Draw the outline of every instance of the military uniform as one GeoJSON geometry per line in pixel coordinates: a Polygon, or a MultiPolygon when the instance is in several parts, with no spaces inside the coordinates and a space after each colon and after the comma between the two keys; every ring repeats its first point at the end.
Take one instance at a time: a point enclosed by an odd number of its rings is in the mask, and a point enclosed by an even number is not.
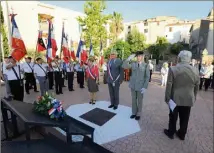
{"type": "Polygon", "coordinates": [[[141,115],[143,99],[143,96],[142,89],[147,89],[150,77],[150,72],[149,65],[143,62],[131,62],[127,60],[125,62],[124,60],[123,67],[125,69],[131,69],[132,73],[131,78],[130,76],[129,88],[131,89],[132,101],[132,112],[133,118],[136,116],[140,117],[141,115]]]}
{"type": "Polygon", "coordinates": [[[77,72],[77,81],[80,86],[80,88],[84,88],[84,76],[85,72],[84,74],[85,70],[85,69],[83,65],[80,65],[79,62],[76,66],[75,64],[75,69],[77,72]]]}
{"type": "Polygon", "coordinates": [[[110,59],[107,64],[107,80],[109,91],[111,103],[112,104],[108,107],[110,108],[114,107],[114,109],[118,109],[117,108],[119,104],[119,92],[120,84],[122,83],[124,76],[124,71],[122,67],[122,60],[121,60],[117,58],[113,58],[115,59],[110,59]]]}

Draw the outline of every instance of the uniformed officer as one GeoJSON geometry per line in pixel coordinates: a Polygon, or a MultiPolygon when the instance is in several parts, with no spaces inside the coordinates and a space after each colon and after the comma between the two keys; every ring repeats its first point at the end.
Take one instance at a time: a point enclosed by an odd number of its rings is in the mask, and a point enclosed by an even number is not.
{"type": "MultiPolygon", "coordinates": [[[[74,73],[74,65],[71,59],[68,64],[67,62],[65,66],[66,67],[66,71],[68,80],[68,87],[69,91],[74,91],[73,87],[74,73]]],[[[70,60],[68,58],[67,56],[67,60],[70,60]]]]}
{"type": "Polygon", "coordinates": [[[63,78],[62,73],[61,63],[58,57],[56,57],[52,63],[52,65],[54,72],[55,87],[55,91],[57,95],[59,94],[63,94],[62,89],[62,76],[63,78]]]}
{"type": "Polygon", "coordinates": [[[27,94],[30,94],[29,91],[30,88],[29,87],[30,84],[34,86],[34,92],[38,92],[37,89],[36,82],[36,78],[35,80],[33,69],[34,63],[31,62],[31,57],[27,57],[25,60],[27,61],[22,64],[24,71],[26,83],[25,81],[25,90],[27,94]]]}
{"type": "Polygon", "coordinates": [[[67,80],[66,76],[67,78],[66,74],[67,76],[66,69],[66,63],[67,62],[63,61],[59,63],[61,64],[60,65],[62,70],[62,87],[66,87],[65,84],[65,78],[67,80]]]}
{"type": "Polygon", "coordinates": [[[34,73],[39,83],[40,87],[41,96],[44,96],[46,92],[48,92],[49,87],[48,82],[49,84],[47,71],[48,69],[48,64],[44,63],[42,58],[37,58],[36,61],[37,62],[34,66],[34,73]]]}
{"type": "Polygon", "coordinates": [[[84,88],[84,76],[85,68],[83,64],[76,63],[78,64],[75,65],[75,69],[77,72],[77,82],[79,83],[80,87],[80,88],[84,88]]]}
{"type": "Polygon", "coordinates": [[[11,91],[11,93],[13,96],[13,98],[14,100],[23,101],[24,97],[24,92],[23,75],[23,69],[21,64],[17,63],[15,59],[14,60],[12,56],[9,57],[10,63],[6,66],[7,72],[7,77],[11,91]]]}
{"type": "Polygon", "coordinates": [[[53,76],[54,78],[54,71],[51,63],[47,64],[49,65],[48,70],[48,74],[49,86],[49,90],[53,90],[54,80],[53,76]]]}
{"type": "Polygon", "coordinates": [[[7,71],[6,67],[10,62],[9,58],[8,57],[4,57],[4,61],[1,63],[1,67],[2,79],[3,80],[5,84],[6,94],[5,98],[8,100],[11,100],[12,98],[12,96],[8,80],[7,74],[8,70],[7,71]]]}
{"type": "Polygon", "coordinates": [[[110,96],[111,104],[108,108],[112,108],[112,106],[114,110],[118,108],[119,102],[119,92],[120,84],[122,83],[124,76],[124,72],[122,66],[122,60],[118,59],[117,57],[117,53],[116,51],[112,51],[110,57],[110,59],[107,64],[107,80],[109,91],[110,96]]]}
{"type": "Polygon", "coordinates": [[[130,78],[129,87],[131,88],[132,102],[132,114],[130,117],[131,119],[136,118],[134,119],[139,120],[141,115],[143,99],[143,96],[148,86],[149,81],[150,77],[150,70],[149,65],[144,62],[143,60],[144,58],[143,51],[139,51],[135,54],[133,54],[129,56],[127,60],[124,61],[123,66],[124,69],[131,69],[132,73],[131,77],[130,78]],[[135,57],[136,55],[137,57],[137,62],[132,62],[131,64],[130,60],[135,57]]]}

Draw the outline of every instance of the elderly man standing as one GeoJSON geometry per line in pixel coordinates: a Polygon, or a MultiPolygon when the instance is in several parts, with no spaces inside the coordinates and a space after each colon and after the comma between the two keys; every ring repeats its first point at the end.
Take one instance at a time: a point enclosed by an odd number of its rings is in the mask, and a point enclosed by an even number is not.
{"type": "Polygon", "coordinates": [[[130,118],[133,119],[139,120],[141,115],[143,100],[143,96],[148,86],[149,81],[150,77],[150,73],[149,64],[147,64],[143,61],[144,57],[143,52],[141,51],[136,52],[138,53],[129,56],[127,60],[125,60],[123,64],[123,68],[127,69],[131,69],[132,73],[130,80],[129,87],[131,88],[132,102],[132,114],[130,118]],[[135,57],[136,55],[137,57],[137,62],[130,63],[130,60],[135,57]]]}
{"type": "Polygon", "coordinates": [[[124,72],[122,66],[123,61],[117,58],[117,53],[116,51],[112,51],[110,57],[110,59],[107,64],[107,81],[110,95],[111,105],[107,108],[113,108],[115,111],[118,107],[119,103],[119,92],[120,84],[122,83],[124,76],[124,72]]]}
{"type": "Polygon", "coordinates": [[[169,68],[169,71],[167,83],[165,94],[165,99],[166,103],[173,102],[176,104],[174,110],[170,109],[169,118],[169,123],[168,130],[166,129],[165,128],[164,133],[171,139],[175,138],[174,137],[175,132],[176,134],[180,140],[184,140],[187,131],[189,118],[191,109],[196,99],[196,97],[199,85],[199,73],[198,69],[191,66],[190,63],[192,55],[193,54],[189,51],[184,50],[179,53],[178,58],[178,64],[169,68]],[[180,128],[177,132],[176,130],[176,124],[178,116],[179,114],[180,124],[180,128]]]}

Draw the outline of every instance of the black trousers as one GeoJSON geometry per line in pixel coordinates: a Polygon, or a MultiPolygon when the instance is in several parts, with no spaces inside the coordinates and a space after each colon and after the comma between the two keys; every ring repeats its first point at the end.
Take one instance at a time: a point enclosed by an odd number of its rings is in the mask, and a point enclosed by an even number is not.
{"type": "Polygon", "coordinates": [[[168,127],[169,133],[170,135],[174,135],[174,134],[176,131],[176,125],[178,117],[179,114],[180,124],[180,129],[178,131],[179,135],[183,138],[185,138],[185,136],[187,132],[188,125],[189,119],[191,108],[192,107],[186,106],[176,106],[176,107],[173,111],[173,113],[170,109],[169,118],[169,123],[168,127]]]}
{"type": "Polygon", "coordinates": [[[119,104],[119,92],[120,84],[119,83],[115,83],[115,86],[114,86],[110,83],[108,83],[109,93],[110,95],[111,105],[118,106],[119,104]]]}
{"type": "Polygon", "coordinates": [[[209,90],[208,89],[210,85],[210,78],[200,78],[200,82],[199,89],[201,90],[204,84],[205,90],[209,90]]]}
{"type": "Polygon", "coordinates": [[[79,85],[79,72],[77,70],[77,82],[79,85]]]}
{"type": "Polygon", "coordinates": [[[9,84],[11,91],[12,96],[13,94],[13,99],[19,101],[23,101],[24,97],[24,87],[23,80],[9,80],[9,84]]]}
{"type": "Polygon", "coordinates": [[[150,77],[149,82],[151,82],[152,72],[152,70],[150,70],[150,77]]]}
{"type": "Polygon", "coordinates": [[[84,86],[84,72],[77,72],[79,73],[78,76],[77,80],[79,81],[80,88],[83,88],[84,86]]]}
{"type": "Polygon", "coordinates": [[[74,72],[67,72],[68,82],[68,87],[69,91],[73,90],[73,84],[74,76],[74,72]]]}
{"type": "Polygon", "coordinates": [[[52,72],[48,72],[48,76],[49,84],[49,89],[53,89],[54,81],[54,77],[53,79],[54,74],[53,76],[54,73],[52,72]]]}
{"type": "Polygon", "coordinates": [[[56,95],[57,94],[62,93],[62,72],[54,72],[55,86],[56,95]]]}
{"type": "Polygon", "coordinates": [[[25,81],[26,79],[25,86],[25,91],[28,92],[29,92],[30,88],[30,84],[34,86],[34,91],[37,91],[36,80],[33,73],[25,73],[25,81]]]}

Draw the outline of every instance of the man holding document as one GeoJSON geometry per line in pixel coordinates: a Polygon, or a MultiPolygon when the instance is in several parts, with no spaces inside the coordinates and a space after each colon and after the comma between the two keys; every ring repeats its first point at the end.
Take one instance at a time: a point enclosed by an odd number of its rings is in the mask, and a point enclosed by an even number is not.
{"type": "Polygon", "coordinates": [[[196,97],[199,85],[199,74],[198,69],[197,69],[193,67],[189,64],[191,60],[192,55],[193,54],[189,51],[184,50],[179,53],[178,58],[178,64],[169,68],[168,76],[165,94],[165,100],[166,102],[169,106],[170,111],[169,116],[169,121],[168,130],[166,129],[165,128],[164,133],[171,139],[175,138],[174,137],[175,132],[176,134],[180,140],[184,140],[187,131],[189,118],[191,109],[196,99],[196,97]],[[180,124],[180,128],[177,132],[176,130],[176,124],[178,116],[179,114],[180,124]]]}

